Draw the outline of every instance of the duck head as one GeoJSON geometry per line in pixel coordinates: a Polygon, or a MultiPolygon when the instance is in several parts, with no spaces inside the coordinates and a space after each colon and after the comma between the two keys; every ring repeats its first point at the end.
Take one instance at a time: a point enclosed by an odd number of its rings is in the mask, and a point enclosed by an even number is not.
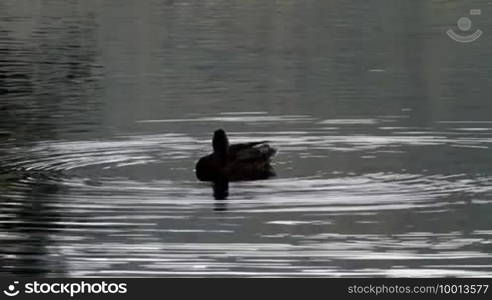
{"type": "Polygon", "coordinates": [[[224,130],[220,129],[219,129],[214,132],[213,143],[212,141],[214,153],[222,157],[226,155],[229,144],[227,136],[224,130]]]}

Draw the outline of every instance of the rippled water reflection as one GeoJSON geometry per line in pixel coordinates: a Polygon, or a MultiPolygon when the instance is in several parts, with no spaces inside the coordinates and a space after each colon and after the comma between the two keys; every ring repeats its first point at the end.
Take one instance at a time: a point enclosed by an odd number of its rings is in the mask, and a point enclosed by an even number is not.
{"type": "Polygon", "coordinates": [[[387,20],[392,26],[380,36],[371,31],[388,24],[375,23],[377,11],[365,4],[348,1],[316,1],[269,4],[262,0],[231,4],[226,1],[156,1],[142,3],[123,1],[131,7],[92,1],[55,1],[30,8],[25,1],[0,2],[0,60],[0,244],[0,273],[87,276],[492,276],[492,174],[492,133],[489,64],[478,64],[490,45],[486,40],[467,49],[452,47],[439,30],[453,20],[456,7],[443,9],[440,18],[428,18],[426,12],[442,5],[403,2],[384,13],[404,16],[404,20],[387,20]],[[273,162],[278,176],[270,180],[230,183],[228,200],[214,200],[212,186],[196,181],[193,170],[196,159],[210,151],[211,132],[223,126],[233,141],[269,140],[279,151],[273,162]],[[346,16],[334,16],[330,11],[350,8],[346,16]],[[378,42],[387,41],[383,57],[378,42]],[[401,27],[411,19],[416,28],[401,27]],[[435,47],[449,47],[445,55],[435,47]],[[192,17],[197,26],[186,21],[192,17]]]}

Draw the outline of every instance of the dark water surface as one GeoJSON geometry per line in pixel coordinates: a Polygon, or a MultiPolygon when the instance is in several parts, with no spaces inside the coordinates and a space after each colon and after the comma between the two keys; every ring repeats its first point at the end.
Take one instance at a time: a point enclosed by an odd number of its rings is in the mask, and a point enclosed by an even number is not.
{"type": "Polygon", "coordinates": [[[0,13],[0,273],[79,276],[492,276],[492,57],[492,4],[488,1],[348,1],[183,0],[141,1],[49,1],[1,0],[0,13]],[[275,159],[276,179],[230,184],[228,200],[214,200],[211,186],[194,179],[194,162],[210,150],[211,133],[219,127],[228,130],[232,141],[269,140],[279,151],[275,159]],[[473,8],[482,10],[482,15],[470,17],[485,34],[472,44],[458,44],[444,33],[473,8]]]}

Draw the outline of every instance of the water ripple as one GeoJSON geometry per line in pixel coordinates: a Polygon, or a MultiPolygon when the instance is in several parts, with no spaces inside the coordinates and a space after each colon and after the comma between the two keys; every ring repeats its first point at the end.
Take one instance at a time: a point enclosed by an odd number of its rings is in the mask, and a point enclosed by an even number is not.
{"type": "MultiPolygon", "coordinates": [[[[430,172],[401,169],[389,171],[375,168],[350,172],[345,165],[362,154],[363,159],[383,155],[404,157],[413,151],[428,147],[448,151],[459,146],[476,147],[477,155],[488,150],[491,140],[489,129],[465,127],[441,128],[402,126],[380,126],[386,119],[319,119],[303,116],[267,116],[260,112],[243,114],[229,113],[218,117],[220,121],[274,123],[304,122],[310,126],[281,130],[229,131],[232,141],[268,140],[280,150],[274,161],[279,176],[271,180],[231,183],[228,200],[214,201],[212,187],[193,178],[193,164],[198,157],[210,151],[210,132],[196,137],[180,133],[167,133],[148,135],[127,135],[105,140],[43,140],[33,145],[4,148],[3,172],[0,176],[8,185],[1,196],[0,239],[4,249],[0,257],[6,262],[2,270],[25,268],[39,272],[67,273],[73,276],[404,276],[450,276],[490,276],[490,235],[485,219],[466,217],[472,212],[487,211],[492,193],[492,178],[485,172],[430,172]],[[314,160],[314,165],[305,172],[302,166],[294,169],[293,165],[299,159],[314,160]],[[142,168],[157,175],[144,177],[138,174],[142,168]],[[339,163],[337,154],[349,157],[339,163]],[[319,127],[327,124],[337,124],[332,128],[319,127]],[[28,259],[34,259],[36,263],[24,264],[28,259]]],[[[202,117],[199,122],[216,122],[216,117],[202,117]]]]}

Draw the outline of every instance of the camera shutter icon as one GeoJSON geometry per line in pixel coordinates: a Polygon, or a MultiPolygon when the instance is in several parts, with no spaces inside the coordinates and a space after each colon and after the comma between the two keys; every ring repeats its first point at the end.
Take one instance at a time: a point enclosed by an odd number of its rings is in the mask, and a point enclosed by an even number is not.
{"type": "MultiPolygon", "coordinates": [[[[483,32],[479,29],[471,34],[465,35],[456,33],[453,29],[449,28],[446,32],[449,37],[457,42],[464,43],[470,43],[476,40],[482,36],[483,32]]],[[[467,17],[463,17],[458,20],[457,25],[458,29],[463,32],[469,31],[472,26],[472,20],[467,17]]],[[[470,9],[470,15],[481,15],[481,9],[470,9]]]]}
{"type": "Polygon", "coordinates": [[[16,286],[19,282],[18,281],[14,281],[14,284],[10,284],[7,289],[3,291],[5,295],[11,297],[16,296],[21,292],[18,290],[16,290],[16,286]]]}

